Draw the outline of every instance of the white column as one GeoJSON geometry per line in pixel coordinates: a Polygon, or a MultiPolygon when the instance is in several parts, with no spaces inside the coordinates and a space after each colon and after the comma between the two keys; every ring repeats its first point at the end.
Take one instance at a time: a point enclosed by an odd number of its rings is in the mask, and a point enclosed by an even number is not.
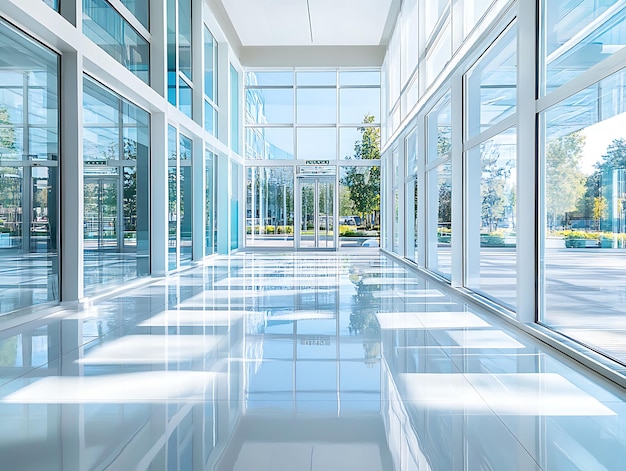
{"type": "Polygon", "coordinates": [[[519,2],[517,52],[518,96],[517,94],[518,119],[517,154],[518,158],[517,173],[517,219],[516,223],[517,239],[517,288],[517,319],[524,323],[534,323],[538,302],[536,287],[536,278],[539,274],[537,265],[536,240],[537,231],[536,216],[537,202],[536,171],[536,144],[537,140],[535,104],[536,58],[536,2],[519,2]]]}
{"type": "Polygon", "coordinates": [[[63,236],[60,241],[61,263],[61,302],[75,302],[83,298],[83,254],[84,250],[83,227],[83,156],[82,139],[83,117],[83,93],[82,54],[74,52],[64,52],[61,62],[61,124],[60,128],[61,142],[61,160],[60,164],[61,198],[63,209],[61,213],[61,232],[63,236]]]}
{"type": "Polygon", "coordinates": [[[151,263],[153,275],[162,276],[167,273],[168,263],[168,175],[167,144],[168,128],[167,119],[165,113],[152,113],[151,118],[151,223],[151,263]]]}

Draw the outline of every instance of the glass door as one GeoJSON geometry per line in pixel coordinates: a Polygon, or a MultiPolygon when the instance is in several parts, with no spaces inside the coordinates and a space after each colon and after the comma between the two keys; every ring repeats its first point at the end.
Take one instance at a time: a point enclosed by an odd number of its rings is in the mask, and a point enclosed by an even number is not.
{"type": "Polygon", "coordinates": [[[119,228],[120,221],[118,216],[119,196],[118,180],[117,176],[95,177],[85,177],[84,184],[84,198],[85,214],[84,218],[85,242],[85,250],[92,250],[108,248],[114,250],[120,250],[123,244],[123,236],[119,228]]]}
{"type": "Polygon", "coordinates": [[[307,176],[298,178],[297,206],[298,212],[296,230],[297,249],[336,249],[337,243],[336,231],[335,198],[335,177],[324,176],[314,177],[307,176]]]}

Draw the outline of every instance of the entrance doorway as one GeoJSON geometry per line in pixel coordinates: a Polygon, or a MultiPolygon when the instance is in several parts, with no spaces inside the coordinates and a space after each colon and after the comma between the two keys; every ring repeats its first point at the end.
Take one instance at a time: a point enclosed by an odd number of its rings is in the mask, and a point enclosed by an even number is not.
{"type": "Polygon", "coordinates": [[[297,183],[296,218],[297,223],[295,229],[296,249],[326,249],[335,250],[337,246],[337,219],[335,210],[336,184],[336,179],[334,175],[313,176],[307,175],[298,175],[297,183]]]}

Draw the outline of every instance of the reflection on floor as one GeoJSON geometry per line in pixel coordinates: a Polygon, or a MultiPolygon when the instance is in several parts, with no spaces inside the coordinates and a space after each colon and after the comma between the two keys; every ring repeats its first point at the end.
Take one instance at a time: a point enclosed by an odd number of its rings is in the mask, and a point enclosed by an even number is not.
{"type": "Polygon", "coordinates": [[[443,286],[413,273],[376,252],[336,253],[244,253],[208,260],[205,265],[99,302],[86,310],[55,313],[36,322],[0,332],[0,455],[3,469],[20,470],[282,470],[445,470],[622,469],[626,449],[626,407],[624,391],[452,296],[443,286]]]}

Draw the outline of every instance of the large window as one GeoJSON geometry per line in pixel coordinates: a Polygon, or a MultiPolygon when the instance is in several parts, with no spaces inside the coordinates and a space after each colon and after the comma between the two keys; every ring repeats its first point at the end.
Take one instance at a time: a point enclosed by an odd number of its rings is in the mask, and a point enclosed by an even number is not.
{"type": "Polygon", "coordinates": [[[452,189],[451,136],[451,111],[450,92],[447,92],[440,100],[426,118],[427,140],[426,193],[427,212],[426,219],[427,241],[427,250],[426,265],[430,270],[448,279],[451,279],[451,249],[452,225],[452,189]]]}
{"type": "Polygon", "coordinates": [[[623,270],[626,253],[626,140],[623,133],[626,128],[626,71],[622,70],[587,88],[545,111],[542,116],[545,128],[545,144],[543,148],[543,211],[544,217],[542,270],[543,292],[543,311],[542,322],[582,342],[607,353],[626,364],[626,354],[621,346],[624,342],[623,327],[623,270]]]}
{"type": "Polygon", "coordinates": [[[146,83],[150,83],[149,62],[149,55],[150,49],[148,41],[143,37],[105,0],[83,0],[83,33],[103,49],[112,57],[146,83]]]}
{"type": "Polygon", "coordinates": [[[246,113],[245,117],[246,131],[246,158],[253,160],[329,160],[358,158],[355,144],[361,140],[362,128],[379,129],[380,103],[380,72],[367,70],[334,70],[330,71],[269,71],[247,72],[246,77],[246,113]]]}
{"type": "Polygon", "coordinates": [[[30,39],[0,20],[0,48],[3,52],[0,64],[0,274],[3,280],[0,290],[0,314],[59,299],[59,269],[57,244],[58,226],[58,202],[59,106],[58,101],[59,73],[58,56],[30,39]]]}
{"type": "Polygon", "coordinates": [[[517,28],[514,22],[472,67],[465,76],[466,98],[465,175],[465,206],[466,210],[465,243],[465,286],[473,291],[498,302],[511,310],[515,310],[517,295],[517,254],[516,231],[517,163],[517,129],[515,125],[517,105],[517,28]]]}
{"type": "Polygon", "coordinates": [[[148,275],[150,271],[149,170],[149,114],[131,103],[113,93],[90,78],[85,78],[83,103],[84,113],[83,138],[84,175],[84,287],[86,296],[107,287],[122,284],[129,280],[148,275]]]}

